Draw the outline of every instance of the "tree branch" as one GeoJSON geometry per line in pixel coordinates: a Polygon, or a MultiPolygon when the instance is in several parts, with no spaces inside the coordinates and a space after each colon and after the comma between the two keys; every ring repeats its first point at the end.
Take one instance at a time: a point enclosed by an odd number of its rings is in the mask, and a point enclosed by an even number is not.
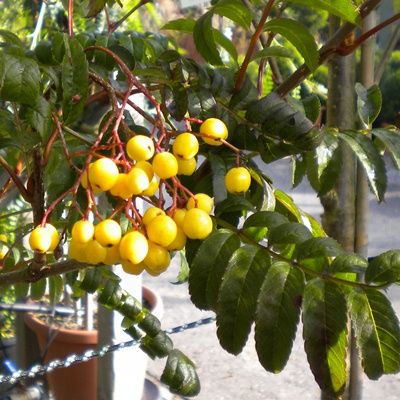
{"type": "MultiPolygon", "coordinates": [[[[356,27],[357,26],[349,22],[345,22],[332,37],[319,51],[319,58],[318,67],[324,63],[336,53],[336,51],[351,32],[353,32],[356,27]]],[[[276,92],[283,97],[300,84],[311,72],[309,68],[304,63],[299,69],[294,72],[291,76],[276,89],[276,92]]],[[[360,7],[359,11],[361,19],[363,19],[378,6],[381,0],[366,0],[360,7]]]]}
{"type": "Polygon", "coordinates": [[[0,165],[6,170],[10,177],[13,181],[18,189],[18,190],[25,201],[30,202],[31,200],[31,196],[18,176],[10,166],[6,160],[0,155],[0,165]]]}

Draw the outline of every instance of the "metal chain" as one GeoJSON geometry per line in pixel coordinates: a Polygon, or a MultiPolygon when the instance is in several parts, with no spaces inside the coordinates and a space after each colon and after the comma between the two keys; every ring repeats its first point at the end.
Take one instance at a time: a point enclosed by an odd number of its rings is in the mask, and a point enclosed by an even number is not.
{"type": "MultiPolygon", "coordinates": [[[[0,384],[9,383],[14,384],[23,379],[29,378],[31,379],[37,377],[35,376],[43,375],[59,368],[68,367],[77,363],[86,362],[97,357],[102,357],[111,352],[117,351],[125,348],[132,347],[140,343],[136,340],[132,340],[124,342],[116,344],[103,346],[100,350],[89,350],[82,354],[72,354],[62,360],[55,359],[47,364],[43,365],[38,364],[33,366],[28,370],[20,370],[16,371],[11,375],[0,375],[0,384]]],[[[164,331],[168,334],[173,334],[182,332],[191,329],[197,328],[204,325],[209,324],[215,321],[215,317],[209,317],[171,328],[164,331]]]]}

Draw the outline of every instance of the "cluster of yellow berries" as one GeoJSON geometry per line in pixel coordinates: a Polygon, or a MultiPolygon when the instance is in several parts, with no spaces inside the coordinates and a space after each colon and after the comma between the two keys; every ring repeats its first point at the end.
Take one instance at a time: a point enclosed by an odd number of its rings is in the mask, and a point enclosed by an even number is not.
{"type": "MultiPolygon", "coordinates": [[[[69,246],[69,256],[77,261],[93,264],[104,264],[113,265],[120,262],[127,273],[138,274],[145,270],[150,274],[155,276],[166,270],[170,263],[170,252],[184,249],[187,238],[204,240],[212,231],[213,225],[210,215],[214,206],[212,198],[204,193],[185,195],[184,200],[165,211],[159,207],[155,197],[161,180],[171,179],[171,186],[177,190],[183,188],[176,176],[193,174],[197,167],[196,156],[199,150],[199,144],[196,134],[185,132],[176,136],[172,145],[172,152],[159,148],[153,138],[143,135],[135,135],[126,144],[126,154],[133,161],[125,164],[125,172],[121,172],[115,160],[105,157],[91,163],[81,176],[81,185],[86,189],[90,189],[95,193],[107,191],[113,196],[126,200],[136,196],[147,197],[154,206],[147,209],[141,217],[138,213],[131,216],[137,224],[124,233],[119,223],[111,218],[104,219],[95,225],[87,219],[78,220],[73,226],[69,246]]],[[[30,235],[29,241],[32,249],[42,253],[54,250],[60,240],[56,229],[49,224],[35,228],[30,235]]],[[[209,118],[201,125],[199,135],[205,143],[214,146],[221,146],[229,133],[224,123],[220,119],[209,118]]],[[[240,193],[248,190],[251,182],[250,172],[245,167],[237,167],[229,170],[225,177],[226,188],[231,193],[240,193]]]]}

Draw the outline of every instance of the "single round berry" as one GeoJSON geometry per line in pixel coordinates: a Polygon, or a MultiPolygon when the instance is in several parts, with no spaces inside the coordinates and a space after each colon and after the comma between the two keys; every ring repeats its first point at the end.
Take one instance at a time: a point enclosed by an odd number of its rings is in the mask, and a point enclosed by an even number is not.
{"type": "Polygon", "coordinates": [[[198,208],[192,208],[186,212],[183,224],[183,230],[187,237],[191,239],[204,239],[211,233],[213,226],[212,220],[210,216],[205,211],[198,208]]]}
{"type": "Polygon", "coordinates": [[[197,166],[197,163],[196,158],[185,159],[181,159],[177,158],[178,166],[178,174],[188,176],[192,175],[195,171],[197,166]]]}
{"type": "Polygon", "coordinates": [[[246,192],[249,188],[251,183],[251,176],[249,172],[246,168],[242,167],[236,167],[229,170],[225,176],[225,185],[228,192],[233,194],[246,192]]]}
{"type": "Polygon", "coordinates": [[[138,195],[140,194],[145,190],[149,188],[149,184],[150,184],[148,177],[148,176],[145,171],[139,168],[132,168],[128,174],[128,178],[127,182],[128,186],[128,190],[134,195],[138,195]]]}
{"type": "Polygon", "coordinates": [[[104,263],[107,253],[107,249],[100,244],[97,240],[90,240],[86,245],[84,250],[86,254],[86,261],[90,264],[96,265],[97,264],[104,263]]]}
{"type": "Polygon", "coordinates": [[[74,241],[78,243],[83,243],[81,244],[87,243],[91,240],[93,239],[95,229],[93,223],[87,220],[79,220],[73,225],[71,233],[72,239],[74,241]]]}
{"type": "Polygon", "coordinates": [[[177,136],[173,144],[172,150],[174,155],[179,159],[183,159],[187,160],[195,157],[199,150],[199,144],[196,136],[191,133],[183,133],[177,136]]]}
{"type": "MultiPolygon", "coordinates": [[[[88,189],[88,171],[85,171],[82,176],[80,183],[81,185],[85,190],[88,189]]],[[[95,187],[91,185],[92,192],[95,194],[101,193],[103,191],[99,188],[95,187]]],[[[90,163],[88,167],[89,171],[93,166],[93,163],[90,163]]]]}
{"type": "Polygon", "coordinates": [[[106,247],[110,247],[115,245],[119,243],[121,239],[121,228],[118,222],[111,219],[105,219],[97,224],[95,227],[94,237],[102,246],[106,247]]]}
{"type": "Polygon", "coordinates": [[[181,250],[185,247],[187,239],[187,238],[183,230],[183,229],[178,226],[177,230],[177,234],[174,240],[171,244],[167,246],[167,250],[172,251],[176,251],[181,250]]]}
{"type": "Polygon", "coordinates": [[[60,240],[60,237],[58,232],[56,228],[52,225],[48,223],[45,226],[45,228],[49,231],[51,238],[51,244],[48,250],[49,251],[54,251],[58,245],[60,240]]]}
{"type": "Polygon", "coordinates": [[[142,192],[142,195],[150,197],[154,196],[157,191],[159,188],[159,183],[156,177],[154,175],[151,181],[148,188],[142,192]]]}
{"type": "Polygon", "coordinates": [[[138,168],[143,170],[147,174],[149,181],[151,181],[154,175],[154,171],[152,166],[150,162],[146,161],[138,161],[134,166],[134,168],[138,168]]]}
{"type": "Polygon", "coordinates": [[[176,237],[177,233],[177,226],[173,219],[166,215],[159,215],[154,218],[147,226],[147,233],[149,240],[161,246],[165,247],[172,243],[176,237]]]}
{"type": "Polygon", "coordinates": [[[142,220],[143,224],[146,226],[156,217],[161,215],[165,215],[165,212],[161,209],[157,207],[151,207],[147,209],[143,215],[142,220]]]}
{"type": "Polygon", "coordinates": [[[80,243],[72,239],[69,243],[68,254],[70,258],[80,262],[87,262],[86,253],[86,247],[87,243],[80,243]]]}
{"type": "Polygon", "coordinates": [[[114,161],[108,158],[102,158],[95,161],[89,169],[89,180],[93,189],[99,189],[103,191],[106,191],[112,188],[117,180],[119,173],[118,168],[114,161]]]}
{"type": "Polygon", "coordinates": [[[119,245],[118,244],[110,247],[108,247],[106,249],[106,256],[104,260],[104,264],[109,265],[114,265],[118,263],[119,263],[120,259],[119,245]]]}
{"type": "Polygon", "coordinates": [[[178,227],[182,227],[183,225],[184,218],[186,213],[186,209],[176,208],[172,216],[173,220],[174,220],[178,227]]]}
{"type": "Polygon", "coordinates": [[[219,119],[215,118],[209,118],[204,121],[200,127],[200,133],[204,142],[210,145],[215,146],[219,146],[223,143],[219,140],[214,139],[226,139],[228,136],[228,130],[224,122],[219,119]]]}
{"type": "Polygon", "coordinates": [[[32,231],[29,237],[29,244],[32,250],[33,250],[39,253],[44,253],[50,249],[52,239],[50,231],[46,228],[41,226],[38,226],[32,231]]]}
{"type": "Polygon", "coordinates": [[[158,274],[166,270],[170,263],[170,257],[169,253],[165,248],[150,241],[149,242],[149,249],[146,257],[143,262],[144,262],[146,271],[150,271],[158,274]]]}
{"type": "Polygon", "coordinates": [[[154,148],[154,144],[153,140],[149,137],[144,135],[136,135],[130,139],[127,143],[126,148],[128,155],[132,160],[139,161],[144,161],[148,160],[153,157],[155,149],[154,148]]]}
{"type": "Polygon", "coordinates": [[[110,193],[114,196],[119,197],[125,200],[129,198],[134,194],[129,190],[128,185],[128,174],[124,173],[119,173],[119,174],[115,183],[111,189],[110,188],[110,193]]]}
{"type": "Polygon", "coordinates": [[[131,274],[134,275],[140,275],[144,270],[145,266],[143,262],[137,263],[139,264],[134,264],[131,262],[127,260],[122,260],[121,263],[123,269],[125,273],[131,274]]]}
{"type": "Polygon", "coordinates": [[[148,242],[145,236],[141,233],[137,231],[131,231],[123,236],[120,242],[119,247],[120,251],[120,255],[123,260],[127,260],[134,264],[138,264],[143,261],[147,254],[148,250],[148,242]]]}
{"type": "Polygon", "coordinates": [[[212,211],[214,206],[214,201],[211,197],[204,193],[198,193],[189,199],[186,206],[188,210],[194,208],[198,208],[203,210],[210,215],[212,211]]]}
{"type": "Polygon", "coordinates": [[[172,153],[166,152],[162,152],[157,154],[156,154],[153,160],[152,164],[154,173],[162,179],[167,179],[176,176],[178,172],[178,163],[176,157],[172,153]]]}

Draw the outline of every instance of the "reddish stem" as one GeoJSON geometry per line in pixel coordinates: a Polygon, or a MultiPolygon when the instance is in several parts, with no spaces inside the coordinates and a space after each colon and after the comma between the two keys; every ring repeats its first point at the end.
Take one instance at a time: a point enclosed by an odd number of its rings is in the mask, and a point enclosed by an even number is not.
{"type": "Polygon", "coordinates": [[[73,35],[73,18],[74,6],[73,1],[75,0],[68,0],[68,34],[71,38],[73,35]]]}

